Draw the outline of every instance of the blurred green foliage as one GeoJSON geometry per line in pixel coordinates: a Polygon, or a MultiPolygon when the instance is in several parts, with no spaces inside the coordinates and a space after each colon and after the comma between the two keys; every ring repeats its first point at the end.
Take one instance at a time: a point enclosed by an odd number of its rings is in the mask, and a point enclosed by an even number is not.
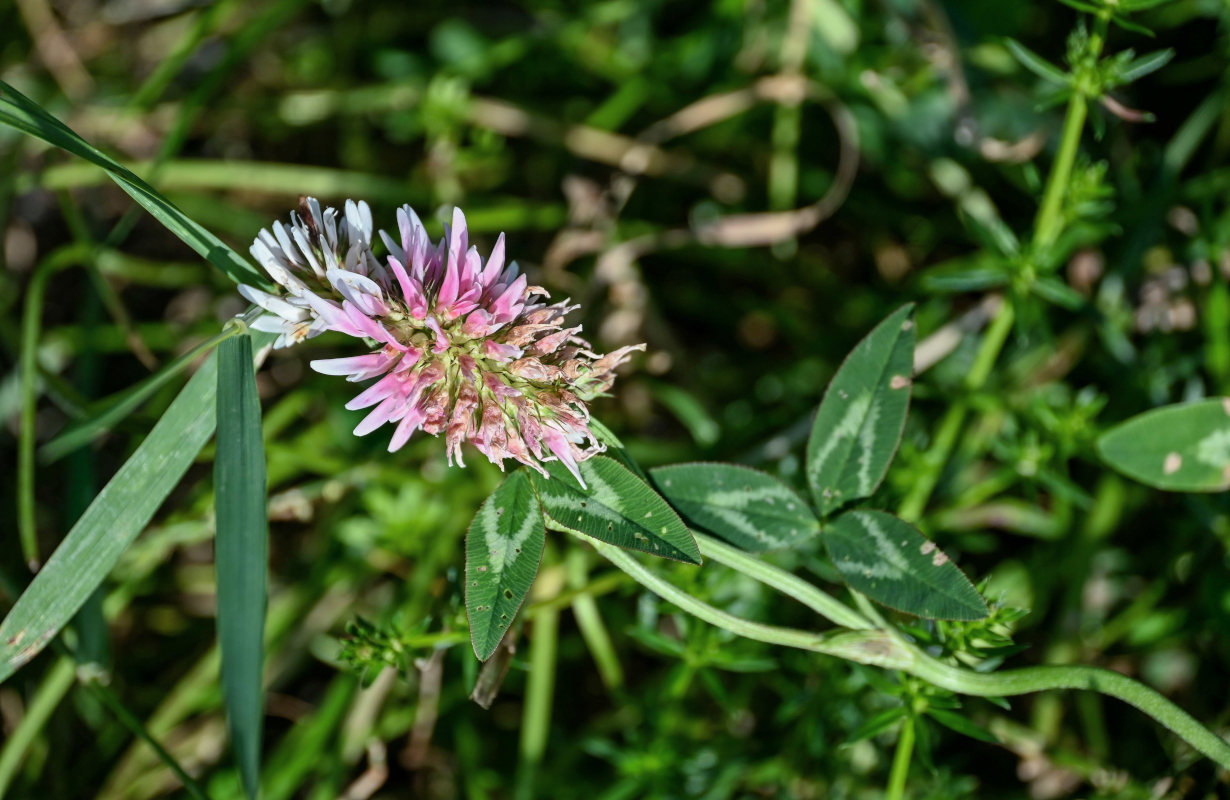
{"type": "MultiPolygon", "coordinates": [[[[1226,3],[1213,0],[1109,4],[1134,14],[1107,32],[1105,61],[1090,63],[1082,3],[945,0],[718,0],[695,4],[648,2],[381,3],[374,0],[267,1],[20,0],[0,6],[0,75],[136,171],[239,250],[302,195],[367,198],[381,219],[407,201],[435,224],[457,203],[479,236],[508,232],[510,252],[547,288],[583,303],[586,331],[604,348],[646,340],[650,351],[595,410],[645,465],[715,458],[758,466],[801,488],[801,452],[821,390],[855,342],[903,301],[915,300],[923,363],[901,453],[874,501],[894,509],[920,482],[940,419],[958,402],[970,411],[918,523],[1000,602],[990,622],[919,625],[916,637],[972,663],[1095,663],[1137,675],[1224,732],[1230,723],[1230,498],[1164,494],[1129,483],[1098,464],[1092,441],[1112,423],[1159,404],[1230,393],[1230,119],[1226,3]],[[1060,135],[1066,84],[1052,72],[1065,68],[1111,92],[1092,107],[1052,247],[1036,251],[1028,239],[1060,135]],[[979,386],[966,381],[997,294],[1013,299],[1017,315],[1002,355],[979,386]],[[796,209],[789,217],[730,217],[796,209]]],[[[271,356],[260,374],[273,524],[264,797],[879,798],[902,719],[921,717],[910,798],[1217,797],[1230,781],[1130,708],[1082,694],[962,702],[915,680],[736,639],[678,613],[575,544],[553,536],[512,651],[482,674],[467,644],[461,581],[464,529],[500,476],[489,464],[448,470],[440,442],[421,438],[391,458],[377,438],[355,439],[346,385],[307,370],[307,360],[347,354],[340,336],[271,356]],[[526,715],[528,653],[551,660],[549,720],[526,715]],[[495,693],[487,710],[468,699],[476,684],[495,693]]],[[[213,333],[244,306],[231,287],[105,180],[101,172],[3,128],[0,132],[0,419],[0,464],[17,465],[22,307],[35,274],[60,246],[76,241],[90,256],[50,277],[36,352],[39,444],[213,333]]],[[[114,571],[101,605],[111,652],[95,659],[112,691],[213,797],[235,797],[240,779],[226,750],[214,645],[210,465],[201,462],[114,571]]],[[[19,721],[44,714],[4,777],[14,798],[154,798],[179,793],[177,777],[48,652],[0,687],[1,750],[15,751],[19,721]]],[[[36,520],[44,557],[183,386],[177,378],[99,442],[36,470],[36,520]]],[[[670,578],[700,597],[743,616],[808,627],[810,615],[719,566],[668,568],[670,578]]],[[[15,537],[16,485],[8,479],[0,492],[5,611],[27,574],[15,537]]],[[[772,557],[816,580],[837,579],[818,548],[772,557]]],[[[80,619],[74,636],[97,642],[98,617],[80,619]]]]}

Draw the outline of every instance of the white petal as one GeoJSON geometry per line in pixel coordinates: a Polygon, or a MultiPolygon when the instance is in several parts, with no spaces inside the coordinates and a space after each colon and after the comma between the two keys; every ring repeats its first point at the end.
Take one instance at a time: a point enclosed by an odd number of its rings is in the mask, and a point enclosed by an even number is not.
{"type": "Polygon", "coordinates": [[[307,320],[310,316],[308,312],[287,302],[281,298],[250,286],[240,284],[238,288],[240,294],[251,302],[272,313],[290,322],[298,323],[307,320]]]}

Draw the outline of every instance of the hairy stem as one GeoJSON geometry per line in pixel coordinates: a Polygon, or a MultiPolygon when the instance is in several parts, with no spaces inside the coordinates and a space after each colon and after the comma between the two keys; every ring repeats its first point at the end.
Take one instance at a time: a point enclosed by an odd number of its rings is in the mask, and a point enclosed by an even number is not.
{"type": "Polygon", "coordinates": [[[694,531],[695,538],[703,555],[766,584],[795,599],[838,626],[854,630],[867,630],[875,627],[870,621],[853,609],[804,580],[786,571],[771,565],[758,558],[709,536],[694,531]]]}
{"type": "MultiPolygon", "coordinates": [[[[821,653],[864,664],[905,671],[942,688],[964,695],[996,697],[1059,689],[1077,689],[1094,691],[1120,699],[1136,707],[1223,767],[1230,768],[1230,744],[1155,690],[1125,676],[1102,668],[1082,666],[1041,666],[995,673],[980,673],[943,663],[926,655],[895,631],[864,630],[825,634],[774,626],[743,619],[705,603],[652,572],[628,552],[580,534],[563,529],[592,545],[600,554],[658,596],[699,619],[740,636],[762,642],[821,653]]],[[[759,571],[748,575],[788,595],[773,572],[759,571]]],[[[742,561],[727,565],[739,570],[742,561]]]]}

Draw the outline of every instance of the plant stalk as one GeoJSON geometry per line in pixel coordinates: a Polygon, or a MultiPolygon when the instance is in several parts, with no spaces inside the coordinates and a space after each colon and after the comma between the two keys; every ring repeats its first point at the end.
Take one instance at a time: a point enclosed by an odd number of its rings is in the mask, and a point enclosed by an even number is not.
{"type": "Polygon", "coordinates": [[[902,800],[908,776],[915,738],[915,719],[909,715],[905,720],[899,736],[884,800],[902,800]]]}
{"type": "MultiPolygon", "coordinates": [[[[773,626],[746,620],[711,606],[653,573],[628,552],[563,528],[592,546],[604,557],[650,591],[697,618],[735,634],[758,641],[821,653],[868,665],[901,670],[956,693],[973,696],[1000,697],[1059,689],[1089,690],[1117,698],[1139,709],[1224,768],[1230,769],[1230,744],[1155,690],[1121,674],[1101,668],[1082,666],[1040,666],[994,673],[980,673],[946,664],[929,657],[894,631],[854,631],[826,634],[773,626]]],[[[789,594],[772,572],[744,573],[785,594],[789,594]]],[[[741,562],[727,565],[739,571],[741,562]]]]}

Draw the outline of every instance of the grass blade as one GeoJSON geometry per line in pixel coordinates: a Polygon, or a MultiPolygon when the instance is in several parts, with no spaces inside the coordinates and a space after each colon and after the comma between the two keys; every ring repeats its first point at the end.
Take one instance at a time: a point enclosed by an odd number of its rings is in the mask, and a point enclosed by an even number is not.
{"type": "Polygon", "coordinates": [[[264,619],[267,601],[268,537],[265,458],[261,428],[261,413],[253,366],[251,337],[246,333],[222,342],[218,351],[217,390],[217,455],[215,460],[217,621],[223,695],[232,743],[246,793],[251,799],[258,796],[263,704],[262,683],[264,619]]]}
{"type": "Polygon", "coordinates": [[[113,427],[142,405],[141,404],[188,367],[199,357],[221,341],[235,334],[229,328],[185,353],[158,371],[114,396],[100,402],[93,415],[69,427],[41,448],[38,453],[44,463],[51,463],[94,440],[113,427]]]}
{"type": "Polygon", "coordinates": [[[173,233],[236,282],[270,288],[270,283],[237,253],[216,236],[187,216],[141,178],[87,142],[63,123],[5,82],[0,81],[0,122],[65,150],[103,168],[118,185],[173,233]]]}
{"type": "MultiPolygon", "coordinates": [[[[0,683],[40,652],[84,604],[91,593],[102,582],[129,543],[142,531],[172,489],[176,486],[214,430],[217,360],[212,355],[191,379],[139,447],[93,501],[0,624],[0,683]]],[[[255,335],[257,348],[272,341],[272,335],[255,335]]]]}
{"type": "Polygon", "coordinates": [[[0,797],[4,796],[13,782],[30,747],[75,682],[76,672],[74,663],[69,656],[61,656],[49,671],[31,699],[20,722],[9,734],[0,750],[0,797]]]}

